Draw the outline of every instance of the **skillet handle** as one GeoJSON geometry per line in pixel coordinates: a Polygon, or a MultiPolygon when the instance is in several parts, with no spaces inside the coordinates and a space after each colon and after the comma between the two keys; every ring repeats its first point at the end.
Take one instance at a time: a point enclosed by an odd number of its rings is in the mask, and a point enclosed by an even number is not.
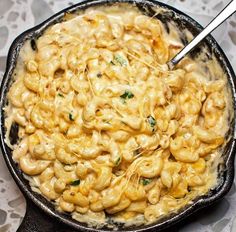
{"type": "Polygon", "coordinates": [[[71,232],[76,232],[69,227],[62,224],[49,216],[38,207],[32,202],[28,200],[26,200],[27,205],[26,210],[26,212],[22,222],[19,227],[17,231],[18,232],[66,232],[70,231],[71,232]]]}

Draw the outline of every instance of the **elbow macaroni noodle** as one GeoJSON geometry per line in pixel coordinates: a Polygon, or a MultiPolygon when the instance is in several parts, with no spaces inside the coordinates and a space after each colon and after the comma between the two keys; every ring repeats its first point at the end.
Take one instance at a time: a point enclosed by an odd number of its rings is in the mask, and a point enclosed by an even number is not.
{"type": "Polygon", "coordinates": [[[9,104],[6,108],[7,115],[6,126],[8,130],[13,122],[20,126],[19,143],[13,146],[13,157],[19,164],[20,169],[38,183],[37,187],[43,196],[56,202],[56,206],[59,210],[71,213],[78,220],[96,220],[98,225],[102,220],[106,221],[105,212],[111,215],[114,220],[126,221],[141,217],[144,223],[149,223],[191,202],[196,196],[203,195],[216,184],[217,173],[211,168],[218,157],[218,148],[225,142],[223,129],[225,122],[227,105],[225,81],[222,77],[211,81],[200,69],[197,63],[189,58],[185,58],[174,71],[168,71],[166,64],[171,55],[177,52],[160,21],[142,14],[134,8],[123,9],[117,6],[104,8],[90,9],[80,15],[67,15],[66,20],[50,27],[36,40],[37,49],[32,51],[29,42],[23,47],[16,70],[16,77],[8,93],[9,104]]]}

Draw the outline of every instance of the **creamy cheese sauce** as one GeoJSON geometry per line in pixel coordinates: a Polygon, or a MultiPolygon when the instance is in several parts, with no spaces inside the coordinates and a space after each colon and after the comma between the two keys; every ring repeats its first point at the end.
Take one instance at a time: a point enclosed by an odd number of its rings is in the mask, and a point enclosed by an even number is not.
{"type": "MultiPolygon", "coordinates": [[[[123,222],[125,226],[146,224],[157,220],[191,203],[197,197],[205,194],[217,184],[217,166],[222,161],[220,149],[226,144],[225,136],[229,129],[229,122],[233,116],[231,98],[226,76],[215,58],[206,59],[205,50],[194,60],[189,57],[184,58],[173,72],[168,70],[166,62],[183,47],[178,29],[170,22],[167,26],[171,29],[167,32],[161,22],[156,19],[144,15],[133,6],[122,4],[112,6],[91,8],[79,14],[66,14],[64,21],[51,26],[36,41],[27,41],[21,50],[15,72],[15,78],[8,94],[9,104],[5,107],[6,116],[5,125],[7,129],[5,141],[13,150],[13,157],[30,182],[33,190],[40,193],[49,200],[55,200],[57,210],[71,213],[73,218],[90,226],[99,228],[105,225],[111,228],[116,228],[115,222],[123,222]],[[19,142],[14,145],[9,142],[9,131],[13,123],[19,124],[19,142]]],[[[191,41],[192,35],[186,30],[186,38],[191,41]]],[[[157,14],[167,11],[158,7],[157,14]]]]}

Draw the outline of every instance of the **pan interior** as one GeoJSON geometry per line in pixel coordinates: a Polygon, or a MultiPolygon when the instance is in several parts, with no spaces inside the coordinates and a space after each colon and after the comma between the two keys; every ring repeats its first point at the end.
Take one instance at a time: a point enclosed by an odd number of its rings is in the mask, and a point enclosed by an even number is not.
{"type": "MultiPolygon", "coordinates": [[[[63,19],[64,12],[74,12],[77,10],[84,9],[94,4],[103,4],[107,1],[95,1],[80,4],[65,11],[50,19],[41,25],[18,37],[11,48],[8,58],[9,63],[4,78],[1,89],[1,134],[2,146],[7,163],[13,175],[22,191],[39,206],[52,215],[59,217],[62,221],[75,227],[80,229],[80,225],[86,227],[86,224],[81,224],[71,219],[70,215],[55,211],[53,202],[49,202],[39,194],[32,191],[28,181],[24,177],[22,171],[20,171],[17,164],[12,159],[12,151],[7,146],[3,140],[6,132],[4,125],[4,115],[3,108],[7,103],[6,94],[11,84],[12,76],[19,52],[24,43],[29,39],[31,40],[40,36],[47,27],[63,19]]],[[[232,155],[234,126],[233,116],[230,120],[231,128],[227,136],[228,141],[222,152],[224,161],[219,167],[218,177],[219,183],[215,189],[210,190],[208,194],[204,196],[194,200],[193,204],[187,206],[176,213],[167,216],[152,224],[135,228],[136,230],[156,227],[161,228],[169,223],[177,221],[182,218],[186,217],[190,213],[203,206],[204,201],[208,202],[212,202],[220,197],[220,194],[227,192],[227,191],[232,183],[232,166],[227,166],[232,155]],[[230,179],[227,175],[231,175],[230,179]]],[[[182,32],[181,37],[183,44],[187,44],[188,40],[184,29],[186,29],[194,35],[198,34],[201,27],[192,21],[192,20],[178,12],[173,11],[173,9],[161,4],[160,5],[165,9],[169,9],[163,13],[157,14],[155,17],[162,21],[168,31],[168,22],[171,22],[181,29],[182,32]]],[[[234,85],[232,80],[233,76],[232,70],[228,68],[230,66],[222,52],[212,38],[210,36],[208,40],[201,44],[198,49],[194,50],[191,54],[192,59],[197,59],[202,52],[205,52],[204,59],[209,59],[213,56],[217,57],[218,61],[224,70],[229,79],[229,88],[234,92],[234,85]]],[[[152,3],[148,1],[144,4],[141,2],[131,3],[136,5],[143,12],[147,15],[152,17],[156,14],[153,6],[157,3],[152,3]]],[[[18,126],[14,124],[11,129],[10,137],[13,144],[18,140],[17,134],[18,126]]],[[[118,228],[122,229],[123,225],[117,224],[118,228]]],[[[101,230],[109,230],[109,228],[105,227],[101,230]]],[[[126,228],[127,231],[134,229],[132,228],[126,228]]]]}

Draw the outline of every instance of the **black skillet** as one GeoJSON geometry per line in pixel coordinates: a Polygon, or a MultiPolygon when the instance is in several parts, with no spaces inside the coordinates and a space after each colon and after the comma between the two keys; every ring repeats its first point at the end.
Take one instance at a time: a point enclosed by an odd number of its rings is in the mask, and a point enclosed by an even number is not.
{"type": "MultiPolygon", "coordinates": [[[[1,139],[1,146],[2,152],[8,167],[15,181],[26,198],[27,205],[26,214],[22,222],[18,231],[23,232],[51,232],[84,231],[109,231],[108,227],[99,230],[87,227],[85,223],[80,223],[72,219],[69,214],[61,213],[56,211],[52,202],[48,201],[40,195],[32,191],[27,180],[24,179],[22,173],[19,169],[17,164],[12,160],[12,151],[8,147],[4,141],[5,134],[4,121],[4,116],[3,107],[7,104],[6,94],[10,86],[14,69],[19,52],[25,41],[30,39],[34,49],[34,39],[37,39],[44,31],[49,26],[61,21],[66,12],[74,12],[78,10],[83,10],[91,6],[109,4],[116,2],[126,2],[136,4],[141,11],[150,16],[154,16],[153,6],[160,6],[169,10],[167,13],[155,16],[164,23],[167,31],[169,30],[168,26],[165,22],[170,21],[174,22],[181,31],[186,28],[195,35],[199,33],[202,29],[200,25],[190,17],[176,9],[154,0],[148,0],[144,1],[140,0],[135,1],[133,0],[93,0],[91,1],[87,0],[65,9],[51,17],[47,20],[39,25],[23,33],[15,39],[10,48],[8,56],[6,69],[0,89],[1,123],[0,131],[1,139]]],[[[175,231],[173,225],[181,222],[200,209],[208,206],[220,199],[228,192],[233,182],[234,174],[235,138],[235,112],[234,116],[230,123],[231,126],[228,135],[229,140],[223,151],[224,165],[218,166],[218,172],[219,184],[216,188],[211,190],[205,195],[194,200],[193,204],[189,205],[182,209],[178,213],[174,213],[150,225],[124,228],[119,224],[119,231],[153,231],[157,232],[169,228],[168,232],[175,231]]],[[[210,35],[189,55],[194,58],[201,52],[203,47],[208,48],[204,59],[211,59],[212,54],[215,54],[220,64],[227,75],[228,79],[228,84],[231,91],[234,110],[235,111],[236,96],[235,85],[235,75],[229,62],[221,48],[210,35]]],[[[11,129],[10,138],[14,144],[17,140],[17,132],[18,128],[15,124],[11,129]]],[[[188,42],[183,32],[181,37],[184,44],[188,42]]]]}

